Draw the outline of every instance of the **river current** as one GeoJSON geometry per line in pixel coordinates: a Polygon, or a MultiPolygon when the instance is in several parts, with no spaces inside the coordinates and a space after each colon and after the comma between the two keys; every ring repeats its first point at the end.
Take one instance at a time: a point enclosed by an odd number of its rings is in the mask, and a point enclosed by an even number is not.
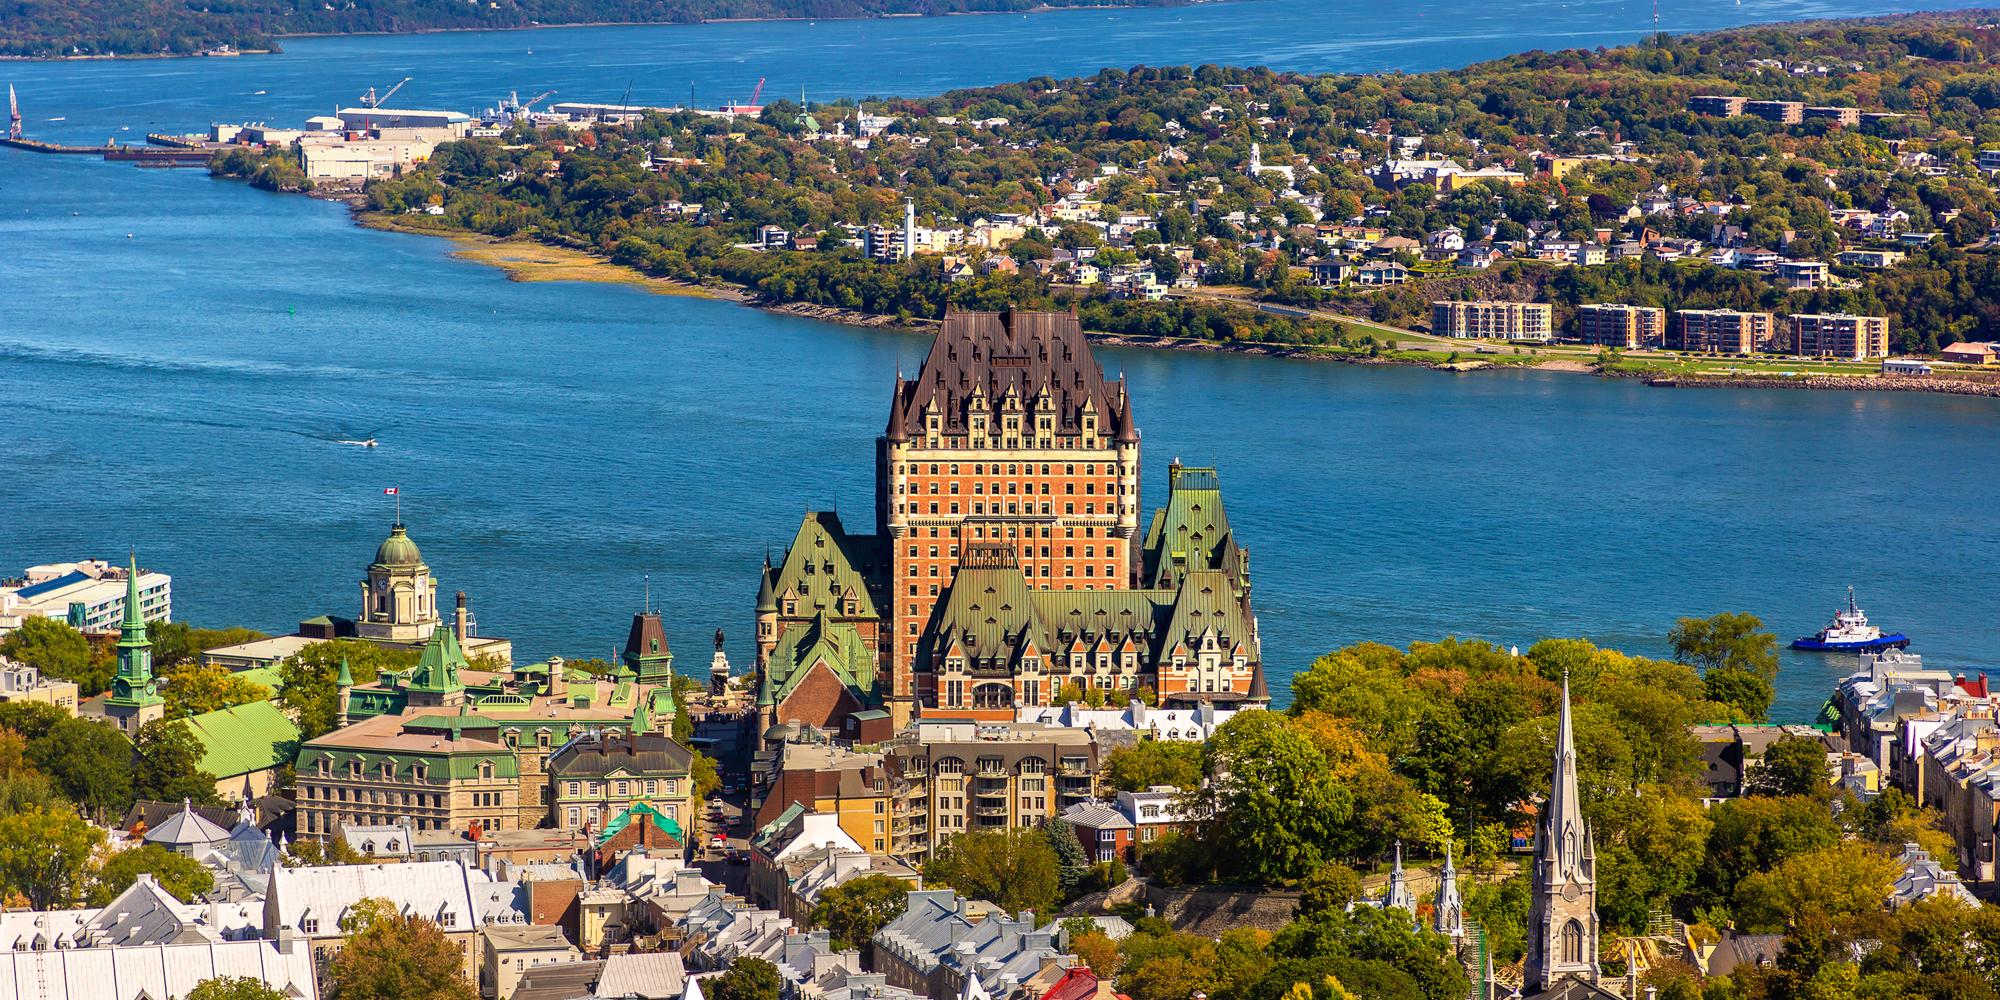
{"type": "MultiPolygon", "coordinates": [[[[142,562],[173,574],[180,619],[282,630],[313,614],[353,614],[361,575],[392,516],[385,487],[400,486],[406,518],[445,591],[469,590],[482,632],[514,637],[518,657],[610,655],[650,580],[684,669],[701,672],[715,627],[744,668],[758,560],[786,544],[804,509],[838,509],[857,531],[872,520],[872,450],[896,368],[919,362],[925,341],[599,284],[522,284],[453,257],[444,241],[357,229],[340,206],[257,191],[200,174],[0,151],[0,569],[139,549],[142,562]]],[[[1478,636],[1510,645],[1570,634],[1656,656],[1676,615],[1752,610],[1784,638],[1817,630],[1851,582],[1878,623],[1910,633],[1930,662],[1974,671],[2000,660],[1994,596],[1997,401],[1906,394],[1664,389],[1574,375],[1514,372],[1467,375],[1218,355],[1100,349],[1102,364],[1133,379],[1152,505],[1171,459],[1219,466],[1231,523],[1251,549],[1271,690],[1285,701],[1290,674],[1339,644],[1478,636]]],[[[272,57],[0,65],[20,93],[30,135],[70,143],[202,129],[210,120],[294,122],[409,75],[395,105],[477,110],[513,89],[573,100],[721,103],[768,79],[766,96],[902,95],[1129,64],[1244,63],[1312,71],[1434,69],[1530,48],[1629,43],[1655,28],[1649,3],[1416,1],[1393,9],[1342,0],[1253,0],[1184,8],[956,18],[609,28],[294,40],[272,57]]],[[[1883,12],[1903,5],[1846,0],[1735,3],[1662,3],[1660,30],[1883,12]]],[[[1777,715],[1808,719],[1848,662],[1786,653],[1777,715]]]]}

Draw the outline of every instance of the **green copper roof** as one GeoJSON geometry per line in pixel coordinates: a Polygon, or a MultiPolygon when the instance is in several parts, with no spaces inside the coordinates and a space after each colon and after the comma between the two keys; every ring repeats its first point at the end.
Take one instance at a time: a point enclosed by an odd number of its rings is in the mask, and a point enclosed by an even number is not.
{"type": "Polygon", "coordinates": [[[596,841],[599,846],[609,841],[636,820],[651,822],[658,829],[685,844],[685,835],[682,828],[676,821],[662,813],[648,802],[641,801],[633,804],[621,812],[608,823],[599,834],[596,841]]]}
{"type": "Polygon", "coordinates": [[[423,562],[418,546],[408,535],[405,527],[400,521],[392,525],[391,534],[379,545],[372,567],[396,568],[421,566],[423,562]]]}
{"type": "Polygon", "coordinates": [[[847,535],[836,514],[812,511],[806,515],[778,571],[774,586],[778,600],[795,599],[800,603],[796,614],[803,616],[818,608],[840,617],[872,618],[878,615],[867,575],[876,571],[880,558],[872,539],[859,539],[847,535]],[[852,611],[848,611],[843,598],[853,597],[852,611]]]}
{"type": "Polygon", "coordinates": [[[491,718],[471,713],[466,706],[461,706],[458,714],[439,714],[425,715],[405,722],[402,727],[407,732],[446,733],[452,740],[460,739],[466,731],[497,730],[501,725],[491,718]]]}
{"type": "Polygon", "coordinates": [[[260,701],[189,717],[180,721],[203,748],[198,768],[220,780],[281,766],[297,753],[302,734],[296,724],[270,701],[260,701]]]}
{"type": "Polygon", "coordinates": [[[129,709],[160,704],[163,700],[158,693],[158,685],[152,674],[149,636],[140,603],[136,557],[133,552],[128,569],[128,581],[121,635],[117,648],[118,667],[107,704],[122,709],[129,709]]]}
{"type": "Polygon", "coordinates": [[[408,690],[439,694],[464,690],[460,672],[467,668],[467,662],[455,635],[450,629],[439,628],[433,631],[423,650],[418,663],[410,672],[407,685],[408,690]]]}
{"type": "Polygon", "coordinates": [[[1169,499],[1165,506],[1155,511],[1144,545],[1146,584],[1156,587],[1172,587],[1189,572],[1201,570],[1220,570],[1247,578],[1247,559],[1235,543],[1223,505],[1219,480],[1214,468],[1175,467],[1171,470],[1169,499]]]}
{"type": "Polygon", "coordinates": [[[781,635],[767,663],[758,698],[759,705],[780,703],[792,692],[816,664],[825,663],[844,686],[864,705],[872,703],[875,669],[868,645],[852,624],[832,619],[822,610],[807,624],[789,627],[781,635]]]}

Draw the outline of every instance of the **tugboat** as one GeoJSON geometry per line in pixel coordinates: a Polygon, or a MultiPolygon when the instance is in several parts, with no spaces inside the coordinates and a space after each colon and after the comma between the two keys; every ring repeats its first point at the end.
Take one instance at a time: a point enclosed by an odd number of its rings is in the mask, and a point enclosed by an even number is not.
{"type": "Polygon", "coordinates": [[[1879,628],[1870,625],[1866,616],[1856,605],[1852,586],[1849,586],[1846,608],[1837,611],[1831,622],[1816,635],[1798,638],[1791,643],[1791,648],[1808,651],[1843,652],[1863,653],[1906,648],[1910,643],[1909,638],[1900,633],[1883,634],[1879,628]]]}

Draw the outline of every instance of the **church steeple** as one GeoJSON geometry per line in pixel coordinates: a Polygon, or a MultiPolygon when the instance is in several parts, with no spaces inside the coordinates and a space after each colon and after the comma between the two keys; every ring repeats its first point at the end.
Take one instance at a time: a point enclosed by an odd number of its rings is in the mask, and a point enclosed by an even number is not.
{"type": "Polygon", "coordinates": [[[1595,908],[1594,840],[1581,812],[1568,676],[1565,671],[1550,794],[1546,803],[1535,851],[1528,949],[1524,970],[1524,986],[1530,994],[1546,991],[1563,980],[1576,980],[1595,985],[1601,976],[1598,961],[1598,923],[1595,908]]]}
{"type": "Polygon", "coordinates": [[[1401,908],[1414,919],[1416,909],[1415,901],[1408,887],[1403,867],[1402,846],[1399,839],[1395,844],[1395,859],[1383,905],[1388,908],[1401,908]]]}
{"type": "Polygon", "coordinates": [[[1433,929],[1438,933],[1457,940],[1465,934],[1463,922],[1463,903],[1457,885],[1452,843],[1446,841],[1447,857],[1440,876],[1440,885],[1434,902],[1433,929]]]}
{"type": "Polygon", "coordinates": [[[152,673],[150,641],[141,603],[136,553],[132,553],[129,569],[120,641],[117,645],[118,668],[105,709],[128,733],[135,733],[140,726],[164,715],[164,704],[152,673]]]}

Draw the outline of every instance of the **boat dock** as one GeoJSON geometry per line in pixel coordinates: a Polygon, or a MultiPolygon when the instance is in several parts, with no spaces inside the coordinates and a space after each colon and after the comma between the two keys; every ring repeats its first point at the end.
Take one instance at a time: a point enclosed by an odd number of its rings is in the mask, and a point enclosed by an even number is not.
{"type": "Polygon", "coordinates": [[[206,166],[215,150],[202,148],[123,145],[109,142],[101,146],[75,146],[54,144],[31,139],[10,137],[0,140],[0,145],[32,152],[56,155],[97,155],[106,160],[134,162],[147,166],[206,166]]]}

